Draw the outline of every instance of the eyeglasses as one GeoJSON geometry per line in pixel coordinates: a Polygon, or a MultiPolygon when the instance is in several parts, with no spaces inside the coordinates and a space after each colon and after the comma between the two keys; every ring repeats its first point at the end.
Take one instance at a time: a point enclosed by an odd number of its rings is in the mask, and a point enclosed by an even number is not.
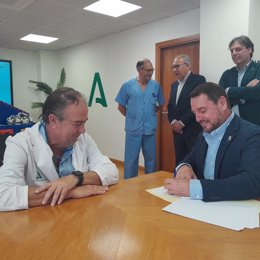
{"type": "Polygon", "coordinates": [[[177,70],[183,65],[187,63],[181,63],[183,64],[178,64],[174,65],[170,68],[172,68],[172,70],[177,70]]]}
{"type": "Polygon", "coordinates": [[[141,68],[146,72],[153,73],[154,71],[154,69],[147,69],[141,68]]]}

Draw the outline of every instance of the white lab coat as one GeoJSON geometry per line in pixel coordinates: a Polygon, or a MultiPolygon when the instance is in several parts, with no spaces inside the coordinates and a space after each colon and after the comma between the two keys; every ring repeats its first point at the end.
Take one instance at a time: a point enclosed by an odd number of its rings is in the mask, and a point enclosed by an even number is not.
{"type": "MultiPolygon", "coordinates": [[[[53,181],[59,178],[52,160],[53,153],[49,146],[47,145],[39,131],[39,122],[31,128],[28,128],[12,137],[8,137],[6,141],[6,148],[2,167],[0,169],[0,211],[5,211],[23,209],[28,209],[28,186],[42,186],[48,182],[53,181]]],[[[115,165],[109,159],[101,153],[93,139],[86,133],[80,135],[77,141],[73,146],[72,163],[75,169],[83,172],[90,171],[96,172],[99,176],[103,185],[110,185],[118,182],[119,178],[119,172],[115,165]]]]}

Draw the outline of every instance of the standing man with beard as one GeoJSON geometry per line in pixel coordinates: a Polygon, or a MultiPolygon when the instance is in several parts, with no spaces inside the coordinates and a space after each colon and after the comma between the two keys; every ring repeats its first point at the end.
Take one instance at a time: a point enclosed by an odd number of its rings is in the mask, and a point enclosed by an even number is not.
{"type": "Polygon", "coordinates": [[[236,114],[242,117],[242,118],[260,126],[260,63],[255,63],[252,59],[254,51],[254,45],[252,41],[246,36],[240,36],[231,40],[229,47],[231,54],[232,59],[236,66],[232,68],[225,71],[220,78],[219,85],[225,89],[233,110],[236,114]]]}
{"type": "Polygon", "coordinates": [[[150,173],[156,171],[156,139],[157,117],[157,113],[164,103],[164,99],[161,87],[157,82],[151,79],[154,71],[153,65],[149,59],[144,59],[137,62],[136,68],[138,73],[137,77],[127,81],[121,87],[115,100],[118,104],[118,109],[125,118],[125,130],[126,134],[125,139],[124,173],[124,179],[126,179],[138,176],[138,169],[139,155],[141,148],[143,153],[145,166],[145,173],[150,173]]]}
{"type": "Polygon", "coordinates": [[[183,54],[175,57],[172,64],[172,69],[177,79],[171,86],[171,90],[170,97],[168,104],[168,118],[172,128],[175,152],[175,161],[177,165],[190,151],[193,147],[195,142],[198,135],[201,130],[201,126],[196,122],[194,114],[191,111],[189,94],[195,87],[202,83],[206,83],[205,77],[200,75],[194,74],[191,71],[191,61],[189,55],[183,54]]]}
{"type": "Polygon", "coordinates": [[[260,127],[242,119],[232,112],[225,91],[219,85],[212,83],[206,83],[196,87],[190,95],[192,112],[195,114],[197,122],[202,126],[204,132],[199,135],[194,147],[192,150],[176,168],[177,172],[175,178],[165,180],[165,188],[169,194],[174,194],[178,196],[184,196],[205,201],[243,200],[260,198],[260,127]]]}

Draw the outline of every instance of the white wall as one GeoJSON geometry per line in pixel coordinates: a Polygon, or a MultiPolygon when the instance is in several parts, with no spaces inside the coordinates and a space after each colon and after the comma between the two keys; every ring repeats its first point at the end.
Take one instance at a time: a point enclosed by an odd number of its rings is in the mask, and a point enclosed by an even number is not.
{"type": "Polygon", "coordinates": [[[40,113],[38,110],[31,110],[31,103],[34,101],[45,101],[45,96],[40,94],[36,92],[34,86],[27,81],[32,80],[39,81],[43,80],[50,85],[58,82],[60,72],[57,73],[59,67],[59,63],[57,59],[57,53],[44,51],[45,52],[34,52],[18,50],[0,48],[0,59],[12,60],[13,89],[14,106],[29,112],[31,117],[36,121],[40,113]]]}
{"type": "Polygon", "coordinates": [[[223,71],[233,66],[234,66],[229,52],[228,45],[231,39],[243,34],[248,36],[249,20],[249,0],[201,0],[200,3],[200,69],[204,76],[206,76],[207,81],[212,81],[218,83],[223,71]]]}
{"type": "Polygon", "coordinates": [[[259,13],[260,9],[260,1],[258,0],[251,0],[250,3],[249,25],[249,34],[248,34],[250,38],[253,42],[255,47],[255,50],[253,55],[253,59],[256,60],[260,60],[260,35],[259,31],[260,17],[259,13]]]}
{"type": "MultiPolygon", "coordinates": [[[[117,111],[117,104],[114,100],[123,82],[138,75],[135,68],[136,61],[144,57],[150,58],[155,64],[155,44],[159,42],[182,37],[199,33],[199,9],[176,16],[165,19],[116,34],[73,48],[67,49],[59,53],[60,63],[65,67],[67,74],[67,85],[75,88],[79,90],[89,97],[93,78],[95,72],[99,72],[109,107],[105,108],[98,104],[94,103],[94,98],[92,105],[89,109],[89,121],[87,124],[87,130],[94,138],[103,152],[113,158],[123,160],[124,154],[124,117],[117,111]]],[[[96,90],[95,97],[100,97],[98,89],[96,90]]],[[[143,159],[141,155],[139,164],[143,165],[143,159]]]]}
{"type": "Polygon", "coordinates": [[[38,54],[38,65],[39,69],[38,78],[39,81],[43,81],[45,82],[53,88],[56,88],[58,82],[60,77],[61,70],[57,52],[49,51],[40,51],[36,54],[38,54]]]}
{"type": "MultiPolygon", "coordinates": [[[[13,60],[14,105],[30,112],[36,119],[39,113],[30,108],[32,101],[43,101],[44,97],[36,95],[35,91],[29,86],[28,79],[45,81],[52,86],[57,84],[62,66],[66,69],[67,75],[66,85],[74,88],[82,92],[89,97],[95,71],[100,73],[108,105],[107,109],[95,103],[95,98],[99,96],[100,91],[96,90],[92,106],[89,110],[89,122],[87,122],[87,130],[94,138],[103,152],[112,158],[123,160],[124,150],[124,119],[118,111],[114,99],[120,87],[125,80],[136,76],[135,64],[137,60],[147,56],[155,63],[155,43],[200,33],[200,73],[206,76],[207,80],[217,82],[223,71],[233,65],[228,48],[228,43],[232,38],[242,34],[250,35],[256,46],[254,58],[260,59],[260,48],[256,47],[260,45],[260,36],[256,24],[259,24],[258,12],[260,4],[259,0],[200,0],[200,9],[195,10],[109,36],[75,47],[58,52],[49,52],[45,51],[35,52],[29,52],[16,50],[0,49],[0,58],[13,60]]],[[[139,163],[143,166],[143,157],[139,163]]]]}
{"type": "Polygon", "coordinates": [[[38,60],[37,53],[32,52],[24,51],[13,50],[0,48],[0,59],[12,60],[13,88],[13,95],[14,105],[26,111],[31,111],[31,101],[37,100],[36,93],[30,89],[28,81],[30,79],[37,79],[38,75],[38,60]]]}

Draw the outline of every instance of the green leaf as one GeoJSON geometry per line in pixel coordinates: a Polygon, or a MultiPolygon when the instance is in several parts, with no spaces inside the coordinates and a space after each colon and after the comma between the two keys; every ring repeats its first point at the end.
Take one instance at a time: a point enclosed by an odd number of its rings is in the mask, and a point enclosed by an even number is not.
{"type": "Polygon", "coordinates": [[[35,84],[36,89],[37,87],[36,91],[41,91],[45,93],[47,95],[51,94],[53,91],[53,89],[47,84],[46,83],[37,81],[29,80],[29,82],[35,84]]]}
{"type": "Polygon", "coordinates": [[[57,84],[57,88],[64,87],[64,86],[66,79],[66,73],[64,68],[62,68],[62,69],[59,82],[57,84]]]}
{"type": "Polygon", "coordinates": [[[38,108],[43,108],[44,103],[40,102],[32,102],[31,108],[33,109],[38,108]]]}
{"type": "MultiPolygon", "coordinates": [[[[32,80],[29,80],[29,82],[35,85],[36,89],[36,91],[40,91],[45,93],[47,96],[51,94],[53,91],[53,90],[47,83],[43,82],[36,81],[32,80]]],[[[57,88],[63,87],[65,83],[66,77],[66,73],[64,68],[62,68],[60,78],[58,83],[57,84],[57,88]]],[[[31,108],[42,108],[44,103],[40,102],[32,102],[31,108]]],[[[40,114],[39,119],[41,116],[40,114]]]]}

